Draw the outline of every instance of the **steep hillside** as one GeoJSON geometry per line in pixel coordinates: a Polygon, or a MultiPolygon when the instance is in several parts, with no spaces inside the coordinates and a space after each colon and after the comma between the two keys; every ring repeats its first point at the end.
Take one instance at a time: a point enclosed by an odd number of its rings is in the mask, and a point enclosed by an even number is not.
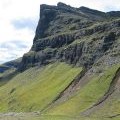
{"type": "Polygon", "coordinates": [[[0,111],[16,111],[20,112],[24,111],[34,111],[43,110],[48,105],[52,103],[60,93],[62,91],[70,84],[75,77],[79,74],[82,69],[80,68],[75,68],[64,63],[53,63],[55,64],[50,64],[45,67],[37,68],[31,68],[22,73],[20,73],[6,83],[5,85],[1,86],[0,91],[0,111]]]}
{"type": "Polygon", "coordinates": [[[70,6],[59,2],[57,6],[50,6],[44,4],[40,6],[40,19],[36,31],[32,46],[29,52],[24,54],[22,58],[18,60],[6,63],[0,66],[0,112],[15,112],[13,115],[6,114],[0,115],[3,120],[3,116],[5,118],[16,119],[15,117],[19,118],[23,115],[23,119],[26,120],[30,118],[34,120],[40,119],[41,120],[83,120],[110,120],[108,119],[119,120],[120,118],[120,59],[120,11],[103,12],[84,7],[76,8],[70,6]],[[16,113],[16,112],[28,112],[26,113],[16,113]]]}

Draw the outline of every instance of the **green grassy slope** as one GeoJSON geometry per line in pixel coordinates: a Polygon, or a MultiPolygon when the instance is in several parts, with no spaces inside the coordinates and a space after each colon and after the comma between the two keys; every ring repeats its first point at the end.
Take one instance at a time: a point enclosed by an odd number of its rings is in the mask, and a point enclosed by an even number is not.
{"type": "Polygon", "coordinates": [[[7,83],[4,86],[0,87],[0,110],[1,112],[14,111],[18,111],[16,112],[23,111],[21,112],[28,111],[34,111],[41,110],[49,104],[58,96],[61,91],[63,91],[74,78],[75,77],[79,74],[82,69],[81,68],[73,67],[67,64],[63,63],[57,63],[59,62],[52,64],[50,64],[42,68],[31,68],[22,73],[20,73],[7,83]]]}
{"type": "Polygon", "coordinates": [[[98,108],[96,108],[92,114],[92,117],[96,117],[97,115],[97,117],[104,116],[102,117],[107,117],[113,120],[120,120],[120,97],[118,91],[116,92],[111,96],[110,97],[107,101],[106,99],[106,101],[103,105],[98,108]]]}
{"type": "Polygon", "coordinates": [[[56,116],[50,116],[49,115],[47,116],[48,115],[44,116],[40,115],[42,116],[31,114],[33,113],[21,113],[23,114],[10,115],[6,115],[0,116],[0,120],[90,120],[86,118],[79,118],[64,116],[58,116],[60,115],[56,116]]]}
{"type": "MultiPolygon", "coordinates": [[[[41,68],[36,67],[32,68],[29,69],[17,75],[5,84],[4,85],[0,87],[0,112],[9,112],[13,111],[18,112],[23,112],[38,111],[42,110],[52,103],[52,102],[69,84],[81,71],[82,69],[78,67],[72,67],[72,66],[65,63],[61,63],[57,62],[53,64],[50,64],[41,68]]],[[[66,101],[55,104],[52,104],[47,110],[43,111],[43,112],[42,116],[27,115],[25,114],[23,118],[26,120],[30,118],[34,120],[40,119],[41,120],[77,120],[81,119],[82,120],[86,120],[91,119],[98,120],[102,119],[105,120],[110,119],[106,117],[108,116],[115,115],[119,113],[119,100],[118,91],[115,92],[102,108],[99,109],[95,112],[89,118],[81,116],[81,112],[85,111],[96,103],[105,93],[108,89],[112,80],[113,76],[114,77],[117,70],[120,66],[120,65],[115,65],[105,71],[104,74],[94,75],[92,79],[81,89],[80,89],[72,96],[66,101]],[[104,113],[104,116],[101,116],[102,113],[104,113]],[[110,111],[108,115],[108,110],[110,111]]],[[[5,116],[6,120],[8,117],[12,120],[12,116],[5,116]]],[[[13,115],[13,119],[17,120],[15,119],[13,115]]],[[[19,115],[18,118],[20,117],[19,115]]],[[[119,115],[118,118],[119,120],[119,115]]],[[[116,118],[111,118],[114,119],[116,118]]]]}
{"type": "Polygon", "coordinates": [[[79,89],[77,93],[73,94],[75,95],[73,96],[68,100],[59,104],[59,103],[56,105],[52,107],[46,112],[46,114],[55,115],[67,115],[76,116],[80,115],[80,113],[93,106],[107,91],[114,76],[116,72],[119,67],[119,65],[115,65],[117,66],[114,66],[107,70],[105,72],[103,75],[99,75],[98,77],[98,75],[94,76],[92,80],[90,80],[90,82],[81,89],[79,89]]]}
{"type": "MultiPolygon", "coordinates": [[[[95,108],[95,109],[92,113],[93,118],[94,117],[99,116],[103,115],[102,116],[106,117],[110,117],[111,119],[120,120],[120,89],[116,87],[112,95],[110,95],[108,99],[103,103],[105,104],[103,104],[99,107],[95,108]]],[[[119,82],[117,85],[119,85],[120,86],[119,82]]],[[[120,81],[120,78],[119,79],[120,81]]]]}

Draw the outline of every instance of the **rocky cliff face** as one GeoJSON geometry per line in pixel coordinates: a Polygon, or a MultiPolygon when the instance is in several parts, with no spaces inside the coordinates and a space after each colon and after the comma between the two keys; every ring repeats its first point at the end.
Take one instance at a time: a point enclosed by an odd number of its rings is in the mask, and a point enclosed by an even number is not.
{"type": "Polygon", "coordinates": [[[108,65],[114,64],[120,62],[119,55],[120,46],[119,48],[120,40],[120,21],[119,16],[120,18],[120,13],[119,11],[113,12],[107,12],[107,13],[95,10],[90,9],[85,7],[76,8],[66,5],[62,3],[58,3],[58,5],[56,6],[41,5],[40,8],[40,19],[36,30],[36,34],[34,40],[33,45],[30,51],[24,55],[19,70],[23,70],[29,67],[37,65],[42,65],[50,63],[58,60],[68,62],[66,63],[73,64],[79,66],[83,66],[87,69],[91,68],[93,64],[99,65],[104,64],[108,65]]]}

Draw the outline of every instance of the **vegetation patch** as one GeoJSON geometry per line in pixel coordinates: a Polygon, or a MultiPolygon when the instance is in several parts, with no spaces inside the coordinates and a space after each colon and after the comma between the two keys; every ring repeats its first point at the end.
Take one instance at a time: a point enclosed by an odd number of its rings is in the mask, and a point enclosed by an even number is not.
{"type": "Polygon", "coordinates": [[[94,105],[96,103],[97,103],[100,98],[106,93],[109,88],[110,84],[112,80],[115,75],[116,72],[119,67],[119,65],[115,65],[117,66],[114,66],[106,70],[103,75],[99,74],[101,75],[95,75],[93,79],[89,80],[91,81],[81,89],[79,89],[77,93],[73,94],[75,95],[73,96],[68,100],[62,103],[58,104],[52,108],[47,111],[47,114],[56,115],[68,115],[75,116],[80,115],[81,112],[83,112],[94,105]]]}
{"type": "Polygon", "coordinates": [[[6,84],[4,86],[0,87],[0,110],[1,112],[8,111],[19,111],[17,112],[24,111],[30,111],[43,110],[47,105],[51,104],[54,99],[67,87],[76,76],[80,73],[82,69],[81,68],[73,67],[70,65],[63,63],[55,62],[57,63],[51,64],[50,64],[41,68],[34,67],[29,69],[24,72],[20,73],[6,84]]]}

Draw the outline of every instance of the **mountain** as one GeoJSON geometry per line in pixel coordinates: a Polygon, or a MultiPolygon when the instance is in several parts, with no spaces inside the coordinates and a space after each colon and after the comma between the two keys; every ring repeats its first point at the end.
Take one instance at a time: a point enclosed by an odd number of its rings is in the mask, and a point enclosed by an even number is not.
{"type": "MultiPolygon", "coordinates": [[[[33,42],[33,44],[29,52],[24,54],[22,58],[11,62],[6,63],[0,66],[0,112],[24,112],[25,115],[24,120],[31,118],[25,114],[28,112],[32,114],[31,119],[50,120],[92,120],[109,120],[111,119],[116,120],[120,120],[120,101],[119,103],[120,95],[120,11],[103,12],[85,7],[75,8],[60,2],[55,6],[50,6],[44,4],[40,6],[40,17],[33,42]]],[[[14,119],[21,114],[15,114],[12,119],[14,119]]]]}

